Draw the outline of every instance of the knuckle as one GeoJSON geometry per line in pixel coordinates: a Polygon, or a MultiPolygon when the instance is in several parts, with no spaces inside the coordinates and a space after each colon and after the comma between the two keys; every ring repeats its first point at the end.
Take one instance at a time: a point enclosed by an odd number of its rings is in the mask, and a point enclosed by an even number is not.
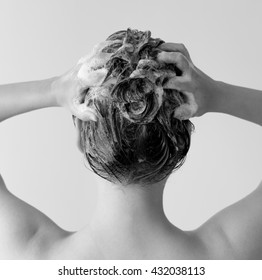
{"type": "Polygon", "coordinates": [[[189,53],[187,49],[183,43],[180,44],[181,51],[184,55],[186,58],[190,59],[190,57],[189,53]]]}
{"type": "Polygon", "coordinates": [[[157,59],[161,61],[165,61],[167,58],[168,54],[169,53],[165,51],[161,51],[159,54],[158,52],[157,59]]]}
{"type": "Polygon", "coordinates": [[[193,83],[192,77],[188,72],[184,77],[184,83],[191,87],[193,83]]]}
{"type": "Polygon", "coordinates": [[[184,62],[185,60],[185,56],[180,52],[175,52],[175,59],[179,62],[184,62]]]}
{"type": "Polygon", "coordinates": [[[181,43],[181,49],[184,49],[182,50],[187,51],[187,49],[183,43],[181,43]]]}

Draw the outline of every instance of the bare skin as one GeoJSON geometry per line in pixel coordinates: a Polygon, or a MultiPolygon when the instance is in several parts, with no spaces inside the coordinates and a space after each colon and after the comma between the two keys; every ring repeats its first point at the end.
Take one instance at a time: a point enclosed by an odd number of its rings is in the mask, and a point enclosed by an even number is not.
{"type": "MultiPolygon", "coordinates": [[[[169,222],[163,211],[163,193],[166,180],[146,188],[138,185],[125,187],[112,184],[97,176],[99,192],[97,207],[90,224],[77,232],[68,232],[59,227],[44,214],[16,197],[8,191],[3,180],[0,175],[0,259],[262,259],[262,182],[255,191],[240,201],[219,212],[194,231],[182,231],[169,222]]],[[[165,86],[193,93],[199,107],[195,116],[200,116],[209,112],[218,112],[228,114],[262,125],[262,92],[255,90],[234,86],[213,80],[194,66],[186,49],[181,44],[166,43],[161,46],[163,52],[161,59],[168,63],[175,63],[183,72],[182,77],[174,77],[165,86]]],[[[72,104],[72,99],[78,98],[83,87],[75,77],[78,66],[64,75],[46,80],[6,85],[0,86],[0,122],[19,114],[46,107],[61,106],[68,108],[70,112],[79,118],[85,120],[90,112],[79,110],[76,103],[72,104]]]]}

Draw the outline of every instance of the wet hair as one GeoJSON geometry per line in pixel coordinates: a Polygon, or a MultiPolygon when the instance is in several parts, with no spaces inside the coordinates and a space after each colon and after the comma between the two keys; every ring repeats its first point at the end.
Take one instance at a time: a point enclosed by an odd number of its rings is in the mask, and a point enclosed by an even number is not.
{"type": "Polygon", "coordinates": [[[114,79],[115,83],[105,86],[101,85],[85,91],[85,103],[95,109],[98,117],[98,121],[80,121],[81,143],[85,157],[93,171],[101,177],[113,183],[124,185],[134,184],[149,185],[163,180],[183,164],[190,146],[191,133],[194,125],[188,120],[179,120],[174,117],[174,112],[177,107],[186,102],[185,97],[181,92],[175,90],[163,89],[163,85],[171,74],[181,75],[181,71],[173,65],[167,64],[161,64],[155,59],[159,51],[158,46],[165,41],[151,38],[150,30],[145,32],[129,29],[116,32],[107,38],[108,44],[103,48],[102,53],[113,54],[103,67],[107,70],[104,82],[109,78],[114,79]]]}

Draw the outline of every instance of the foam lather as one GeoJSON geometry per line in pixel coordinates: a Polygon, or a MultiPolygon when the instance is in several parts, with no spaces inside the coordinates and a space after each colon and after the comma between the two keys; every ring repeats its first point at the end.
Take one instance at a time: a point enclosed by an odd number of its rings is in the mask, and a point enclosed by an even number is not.
{"type": "Polygon", "coordinates": [[[163,85],[168,79],[177,75],[181,75],[181,71],[173,64],[167,64],[157,61],[157,56],[161,51],[158,46],[165,42],[159,38],[155,39],[151,37],[151,32],[146,30],[145,32],[129,29],[116,32],[104,41],[96,45],[91,53],[85,57],[81,58],[78,63],[82,65],[78,73],[78,78],[82,85],[86,88],[85,105],[98,114],[96,102],[111,104],[119,109],[123,116],[132,122],[143,123],[148,123],[152,121],[160,109],[165,110],[165,114],[169,114],[181,120],[186,120],[193,116],[197,110],[197,106],[193,94],[180,92],[172,89],[163,89],[163,85]]]}

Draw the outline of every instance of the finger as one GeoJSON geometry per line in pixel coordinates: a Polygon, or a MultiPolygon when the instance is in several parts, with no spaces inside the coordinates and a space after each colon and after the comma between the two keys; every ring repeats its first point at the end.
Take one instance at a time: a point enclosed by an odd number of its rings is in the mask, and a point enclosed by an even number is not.
{"type": "Polygon", "coordinates": [[[170,78],[163,86],[164,89],[175,89],[179,91],[182,91],[183,89],[183,83],[185,82],[185,78],[181,76],[177,76],[170,78]]]}
{"type": "Polygon", "coordinates": [[[187,70],[189,66],[189,63],[187,59],[182,53],[178,52],[169,52],[161,51],[157,56],[157,60],[160,62],[172,64],[174,64],[183,72],[187,70]]]}
{"type": "Polygon", "coordinates": [[[120,45],[122,45],[122,40],[115,40],[113,41],[105,41],[101,42],[94,46],[93,50],[90,53],[79,59],[78,64],[90,63],[91,60],[99,58],[99,60],[104,62],[104,63],[110,59],[110,58],[120,45]],[[112,53],[110,53],[107,49],[111,47],[112,49],[113,47],[112,53]]]}
{"type": "Polygon", "coordinates": [[[87,120],[97,121],[97,115],[94,109],[87,107],[86,103],[83,102],[83,96],[82,96],[84,93],[81,95],[79,95],[75,97],[72,101],[71,108],[72,114],[79,119],[80,119],[83,121],[89,121],[87,120]]]}
{"type": "Polygon", "coordinates": [[[83,121],[91,121],[89,120],[96,122],[98,118],[96,113],[94,109],[87,107],[86,104],[83,103],[74,108],[73,113],[77,118],[83,121]]]}
{"type": "Polygon", "coordinates": [[[182,93],[186,96],[187,102],[181,105],[177,108],[176,109],[174,113],[174,117],[181,120],[185,120],[189,119],[194,116],[195,116],[198,109],[198,106],[196,102],[193,94],[189,92],[185,91],[182,93]]]}
{"type": "Polygon", "coordinates": [[[83,64],[83,65],[80,69],[77,74],[77,77],[79,81],[83,87],[94,86],[100,86],[103,82],[108,73],[108,70],[104,68],[99,69],[94,71],[90,71],[90,66],[87,64],[83,64]]]}
{"type": "Polygon", "coordinates": [[[171,43],[167,42],[169,43],[164,43],[159,46],[158,48],[164,51],[171,52],[181,52],[185,57],[191,61],[190,55],[188,51],[184,45],[185,44],[175,43],[171,43]]]}

